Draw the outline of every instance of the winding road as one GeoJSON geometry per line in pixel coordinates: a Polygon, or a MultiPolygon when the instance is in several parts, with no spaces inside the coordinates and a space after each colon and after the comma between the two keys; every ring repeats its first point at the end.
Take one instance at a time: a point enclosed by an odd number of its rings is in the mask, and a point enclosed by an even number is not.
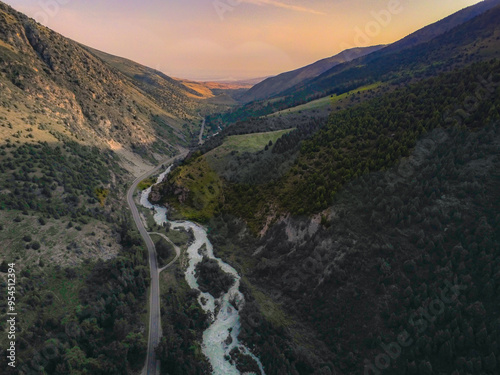
{"type": "Polygon", "coordinates": [[[134,221],[140,233],[146,244],[148,250],[151,279],[150,292],[150,308],[149,331],[147,357],[145,366],[142,372],[143,375],[160,375],[160,363],[156,358],[155,348],[159,343],[161,336],[160,294],[159,285],[159,272],[156,252],[154,244],[143,223],[136,205],[134,201],[134,194],[139,183],[143,180],[149,177],[158,171],[162,166],[171,164],[177,159],[185,157],[188,151],[183,151],[180,155],[166,160],[156,167],[136,179],[132,184],[127,193],[127,202],[131,210],[134,221]]]}
{"type": "Polygon", "coordinates": [[[161,236],[163,238],[173,246],[175,250],[176,254],[175,258],[165,266],[158,270],[159,274],[160,273],[171,266],[177,261],[180,256],[181,251],[179,247],[174,244],[167,236],[161,233],[154,232],[150,232],[149,234],[161,236]]]}

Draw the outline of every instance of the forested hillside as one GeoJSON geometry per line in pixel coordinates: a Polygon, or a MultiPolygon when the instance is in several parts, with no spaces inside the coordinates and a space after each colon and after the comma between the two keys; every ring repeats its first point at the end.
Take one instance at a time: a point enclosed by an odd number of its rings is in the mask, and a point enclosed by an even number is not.
{"type": "Polygon", "coordinates": [[[266,368],[294,374],[377,374],[381,373],[396,374],[494,374],[498,373],[499,307],[499,193],[500,128],[498,120],[474,132],[456,127],[449,130],[436,129],[421,139],[409,159],[384,172],[366,174],[347,185],[337,197],[323,219],[288,218],[273,226],[262,239],[256,241],[234,217],[222,216],[211,222],[213,242],[222,254],[251,267],[245,267],[256,301],[245,311],[244,335],[266,360],[266,368]]]}
{"type": "MultiPolygon", "coordinates": [[[[113,227],[119,233],[122,249],[118,257],[106,261],[88,259],[78,266],[60,266],[42,256],[35,266],[22,267],[21,255],[14,260],[18,264],[16,308],[23,315],[17,327],[17,357],[20,364],[18,369],[9,368],[5,355],[0,360],[0,364],[5,374],[36,374],[40,373],[63,374],[119,374],[134,373],[143,367],[147,344],[145,338],[144,307],[146,303],[146,289],[149,283],[149,274],[146,261],[146,254],[141,247],[141,238],[129,228],[130,223],[125,220],[113,227]]],[[[3,329],[6,325],[7,303],[2,301],[1,309],[3,329]]],[[[67,247],[67,252],[79,252],[82,241],[67,247]]],[[[28,251],[40,254],[40,250],[32,245],[28,251]]],[[[2,300],[6,302],[5,292],[6,288],[2,288],[2,300]]],[[[20,226],[28,220],[28,216],[21,218],[20,226]]],[[[0,275],[7,271],[2,265],[0,269],[0,275]]],[[[46,225],[40,220],[39,226],[46,225]]]]}
{"type": "MultiPolygon", "coordinates": [[[[490,62],[475,64],[470,67],[423,81],[352,108],[332,114],[327,125],[323,127],[304,125],[280,138],[271,149],[263,151],[258,158],[271,164],[277,159],[269,154],[289,153],[288,159],[295,158],[294,162],[280,179],[270,178],[270,182],[252,183],[234,183],[229,176],[225,178],[223,198],[216,198],[224,203],[219,212],[227,212],[243,218],[256,231],[260,231],[268,220],[287,213],[306,214],[318,213],[329,207],[338,191],[348,182],[360,176],[387,168],[410,153],[419,137],[436,128],[459,124],[472,130],[499,118],[500,63],[496,59],[490,62]]],[[[239,160],[239,171],[249,167],[255,157],[239,160]]],[[[261,163],[254,173],[265,173],[266,167],[261,163]]],[[[166,184],[176,184],[175,179],[170,178],[166,184]]],[[[176,196],[169,196],[167,200],[176,200],[176,196]]],[[[182,173],[189,174],[189,165],[187,171],[182,173]]]]}
{"type": "MultiPolygon", "coordinates": [[[[83,146],[58,133],[52,133],[61,140],[57,145],[46,142],[21,143],[16,140],[0,146],[0,241],[2,245],[2,263],[0,267],[0,279],[4,282],[7,270],[7,260],[16,264],[17,278],[16,307],[22,316],[18,323],[17,352],[20,368],[9,371],[5,356],[0,360],[4,373],[18,374],[20,370],[27,374],[39,373],[43,368],[46,373],[69,374],[86,373],[101,374],[108,373],[120,374],[131,373],[142,367],[147,344],[144,338],[145,326],[143,319],[149,275],[140,237],[132,231],[131,224],[121,210],[126,172],[118,165],[118,157],[110,151],[103,153],[96,147],[83,146]]],[[[1,288],[0,327],[6,328],[7,314],[7,288],[1,288]]],[[[5,348],[7,336],[2,336],[1,343],[5,348]]]]}
{"type": "Polygon", "coordinates": [[[299,124],[296,129],[258,151],[232,154],[232,161],[237,167],[216,173],[220,160],[214,157],[227,147],[227,141],[205,154],[196,153],[159,187],[158,193],[168,192],[162,199],[182,213],[186,205],[195,213],[201,198],[216,204],[212,216],[203,216],[218,256],[231,261],[244,276],[247,304],[241,313],[243,324],[242,339],[251,344],[270,373],[310,374],[423,374],[448,373],[456,375],[469,373],[494,374],[498,371],[498,323],[499,210],[500,112],[500,61],[491,60],[441,74],[333,114],[326,125],[299,124]],[[210,175],[213,182],[224,187],[209,193],[176,177],[210,175]],[[266,182],[256,176],[269,176],[266,182]]]}

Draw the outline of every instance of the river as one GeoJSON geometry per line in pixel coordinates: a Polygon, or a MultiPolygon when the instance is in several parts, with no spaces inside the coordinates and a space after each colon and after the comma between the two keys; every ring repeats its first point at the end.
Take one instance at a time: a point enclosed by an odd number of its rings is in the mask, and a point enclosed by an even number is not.
{"type": "MultiPolygon", "coordinates": [[[[245,300],[239,289],[240,285],[240,276],[233,267],[214,256],[213,247],[208,238],[205,228],[195,223],[187,221],[170,221],[171,229],[193,230],[194,240],[187,250],[189,262],[185,275],[186,281],[191,288],[199,291],[198,302],[205,312],[210,316],[211,324],[203,333],[202,351],[212,365],[214,375],[237,375],[241,374],[233,363],[227,360],[229,354],[234,348],[238,348],[243,353],[252,357],[259,367],[261,375],[266,375],[263,366],[259,359],[242,343],[238,339],[241,327],[240,319],[238,310],[244,306],[245,300]],[[203,255],[216,260],[223,271],[233,276],[235,281],[229,291],[220,298],[214,298],[211,294],[201,292],[195,274],[196,265],[203,260],[203,255]],[[199,250],[205,245],[206,250],[202,254],[199,250]],[[236,304],[238,309],[233,306],[232,302],[236,304]],[[230,334],[232,340],[227,340],[230,334]]],[[[144,207],[155,210],[154,219],[159,226],[169,222],[167,218],[167,208],[151,204],[148,199],[152,186],[142,192],[140,202],[144,207]]],[[[157,178],[156,184],[160,183],[170,171],[171,166],[157,178]]]]}

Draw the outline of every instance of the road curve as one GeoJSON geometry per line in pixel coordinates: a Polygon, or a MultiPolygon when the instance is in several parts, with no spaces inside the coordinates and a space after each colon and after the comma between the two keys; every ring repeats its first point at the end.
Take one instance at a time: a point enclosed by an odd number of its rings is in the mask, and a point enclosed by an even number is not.
{"type": "Polygon", "coordinates": [[[148,250],[151,279],[150,292],[150,308],[149,331],[147,357],[145,366],[142,372],[143,375],[160,375],[160,363],[156,360],[155,348],[159,343],[161,335],[160,297],[159,290],[159,275],[157,259],[154,243],[145,228],[134,200],[134,194],[139,183],[143,180],[149,177],[158,171],[162,166],[171,164],[177,159],[185,157],[188,151],[183,151],[180,155],[166,160],[156,167],[136,179],[132,184],[127,193],[127,202],[131,210],[134,221],[140,233],[146,244],[148,250]]]}
{"type": "Polygon", "coordinates": [[[181,252],[180,248],[173,243],[167,236],[161,233],[153,232],[149,232],[149,234],[157,235],[162,237],[174,247],[176,254],[175,258],[165,266],[158,270],[158,273],[160,273],[166,269],[170,267],[177,261],[180,256],[181,252]]]}

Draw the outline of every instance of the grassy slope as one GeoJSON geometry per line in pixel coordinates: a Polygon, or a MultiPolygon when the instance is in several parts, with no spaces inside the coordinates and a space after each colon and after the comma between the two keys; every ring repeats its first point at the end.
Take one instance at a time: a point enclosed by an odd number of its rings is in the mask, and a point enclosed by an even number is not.
{"type": "Polygon", "coordinates": [[[270,142],[275,143],[277,139],[293,130],[293,129],[264,133],[258,133],[227,137],[222,145],[203,156],[191,160],[184,165],[176,169],[168,178],[169,183],[173,183],[177,189],[183,189],[188,193],[181,204],[177,195],[166,196],[166,202],[175,208],[181,216],[189,219],[204,221],[214,215],[224,201],[224,182],[216,171],[224,167],[225,160],[235,154],[248,152],[252,153],[263,150],[270,142]]]}
{"type": "Polygon", "coordinates": [[[334,106],[339,102],[347,98],[352,95],[359,94],[369,91],[375,90],[381,86],[381,83],[375,83],[370,85],[364,86],[339,95],[334,94],[294,107],[285,110],[279,111],[268,116],[284,115],[292,113],[317,109],[330,108],[334,106]]]}
{"type": "Polygon", "coordinates": [[[187,165],[174,171],[168,180],[175,181],[176,187],[179,187],[187,192],[186,200],[181,205],[176,196],[167,197],[167,202],[172,206],[184,217],[191,220],[200,221],[205,221],[214,214],[222,202],[223,182],[202,156],[193,160],[187,165]]]}
{"type": "Polygon", "coordinates": [[[222,145],[208,153],[207,156],[217,155],[220,157],[224,156],[234,151],[241,153],[246,152],[256,152],[264,149],[266,145],[268,145],[270,141],[274,144],[277,139],[293,130],[294,129],[288,129],[274,132],[257,133],[241,135],[231,136],[227,137],[222,145]]]}

